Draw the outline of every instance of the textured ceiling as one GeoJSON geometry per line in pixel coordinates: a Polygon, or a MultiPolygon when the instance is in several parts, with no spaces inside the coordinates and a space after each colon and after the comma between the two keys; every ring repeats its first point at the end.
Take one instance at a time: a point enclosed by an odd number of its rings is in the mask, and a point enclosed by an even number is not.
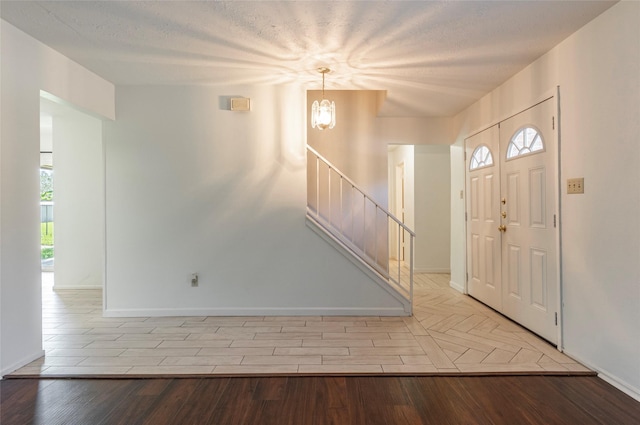
{"type": "Polygon", "coordinates": [[[0,8],[2,18],[117,85],[158,84],[277,84],[300,83],[310,89],[319,89],[321,78],[315,69],[326,65],[333,70],[327,77],[326,89],[358,89],[387,90],[387,98],[380,115],[393,116],[450,116],[460,111],[520,70],[615,3],[610,1],[352,1],[272,1],[195,2],[187,1],[1,1],[0,8]]]}

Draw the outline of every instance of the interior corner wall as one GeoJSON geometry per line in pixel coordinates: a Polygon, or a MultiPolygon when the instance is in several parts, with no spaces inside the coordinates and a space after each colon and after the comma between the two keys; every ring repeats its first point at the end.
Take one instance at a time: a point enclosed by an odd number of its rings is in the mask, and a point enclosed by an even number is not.
{"type": "Polygon", "coordinates": [[[39,216],[39,175],[40,95],[42,90],[96,115],[111,118],[115,116],[114,86],[7,23],[0,20],[0,49],[2,56],[0,75],[1,95],[0,121],[2,122],[0,144],[2,154],[0,166],[0,231],[2,235],[0,242],[0,284],[1,300],[0,317],[1,355],[0,374],[4,375],[43,355],[42,346],[42,327],[39,216]]]}
{"type": "Polygon", "coordinates": [[[399,185],[396,179],[396,167],[402,164],[404,166],[405,192],[405,216],[404,223],[411,229],[415,229],[415,147],[412,145],[396,145],[394,149],[389,152],[389,168],[388,172],[389,178],[389,203],[391,212],[400,212],[400,206],[395,204],[396,190],[399,185]]]}
{"type": "MultiPolygon", "coordinates": [[[[640,193],[635,183],[640,182],[640,146],[638,142],[640,107],[640,2],[622,2],[616,4],[572,35],[538,60],[455,118],[456,147],[474,132],[507,117],[521,107],[528,107],[544,93],[560,87],[560,137],[561,177],[560,218],[562,249],[562,286],[563,296],[562,319],[563,347],[566,353],[599,372],[601,376],[636,398],[640,400],[640,239],[640,193]],[[585,193],[581,195],[566,195],[566,178],[585,177],[585,193]],[[622,182],[633,182],[630,186],[622,182]]],[[[452,252],[464,253],[464,244],[452,238],[452,252]]],[[[464,167],[461,163],[451,171],[458,176],[464,176],[464,167]]],[[[459,220],[453,226],[465,226],[459,220]]]]}
{"type": "Polygon", "coordinates": [[[451,188],[450,197],[450,209],[451,216],[450,223],[451,237],[449,246],[450,252],[450,286],[462,293],[466,293],[465,277],[466,267],[466,240],[465,205],[464,140],[458,140],[450,146],[450,165],[451,175],[450,184],[451,188]]]}
{"type": "MultiPolygon", "coordinates": [[[[415,230],[415,192],[414,145],[395,145],[389,150],[388,161],[388,171],[389,181],[388,185],[389,197],[389,211],[399,219],[403,221],[410,229],[415,230]],[[397,167],[403,165],[404,177],[404,218],[402,212],[402,202],[398,190],[401,184],[397,178],[397,167]]],[[[393,225],[389,232],[389,258],[396,259],[401,256],[399,252],[399,232],[397,227],[393,225]]],[[[409,237],[405,233],[405,238],[409,237]]],[[[415,258],[416,252],[413,253],[415,258]]]]}
{"type": "Polygon", "coordinates": [[[450,273],[450,267],[451,199],[450,162],[450,147],[446,145],[416,145],[414,154],[415,164],[415,230],[416,234],[415,249],[415,272],[440,273],[450,273]]]}
{"type": "Polygon", "coordinates": [[[106,272],[105,314],[110,316],[215,315],[283,315],[360,314],[405,315],[402,304],[374,282],[357,267],[305,225],[306,209],[305,90],[298,86],[125,86],[117,88],[118,120],[104,124],[106,181],[106,272]],[[231,112],[225,101],[231,96],[251,97],[251,112],[231,112]],[[194,288],[190,283],[192,273],[199,273],[199,286],[194,288]]]}
{"type": "Polygon", "coordinates": [[[53,117],[53,150],[54,180],[55,270],[54,287],[58,289],[102,289],[104,266],[104,177],[102,135],[102,121],[82,113],[67,109],[53,117]]]}

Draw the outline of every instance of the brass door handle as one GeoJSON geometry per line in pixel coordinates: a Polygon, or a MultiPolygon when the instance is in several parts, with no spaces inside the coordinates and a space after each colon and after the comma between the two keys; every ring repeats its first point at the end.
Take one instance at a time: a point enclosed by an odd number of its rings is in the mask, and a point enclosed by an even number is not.
{"type": "Polygon", "coordinates": [[[507,229],[505,225],[500,225],[498,228],[499,231],[502,232],[506,232],[506,228],[507,229]]]}

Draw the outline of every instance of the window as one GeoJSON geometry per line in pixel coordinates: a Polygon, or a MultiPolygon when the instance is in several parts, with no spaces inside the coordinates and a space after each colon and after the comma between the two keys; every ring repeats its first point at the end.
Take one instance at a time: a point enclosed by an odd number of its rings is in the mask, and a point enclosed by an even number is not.
{"type": "Polygon", "coordinates": [[[475,170],[481,168],[488,167],[493,165],[493,160],[491,152],[487,145],[479,145],[473,152],[470,162],[469,170],[475,170]]]}
{"type": "Polygon", "coordinates": [[[538,151],[544,151],[544,145],[541,134],[534,127],[525,127],[518,130],[510,140],[507,150],[507,160],[513,159],[520,156],[531,154],[538,151]]]}

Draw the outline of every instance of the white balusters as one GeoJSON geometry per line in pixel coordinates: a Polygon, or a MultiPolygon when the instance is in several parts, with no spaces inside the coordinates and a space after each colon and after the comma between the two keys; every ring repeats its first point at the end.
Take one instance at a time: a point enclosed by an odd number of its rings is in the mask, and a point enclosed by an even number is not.
{"type": "Polygon", "coordinates": [[[381,276],[411,303],[413,296],[413,254],[415,233],[392,214],[382,207],[332,164],[311,147],[307,146],[308,155],[314,155],[316,167],[315,173],[308,173],[308,178],[315,178],[315,188],[315,208],[308,202],[307,213],[326,231],[335,237],[353,253],[381,276]],[[389,222],[398,227],[398,249],[394,261],[389,242],[389,222]],[[332,202],[332,173],[339,175],[338,202],[332,202]],[[409,235],[409,249],[408,260],[402,253],[402,244],[405,234],[409,235]],[[349,203],[345,203],[343,184],[350,184],[349,203]],[[367,204],[373,205],[373,216],[367,224],[367,204]],[[349,208],[346,214],[350,219],[349,230],[344,228],[345,208],[349,208]],[[362,211],[359,216],[356,205],[361,203],[357,196],[362,196],[362,211]],[[367,243],[373,236],[373,254],[367,247],[367,243]],[[383,226],[378,219],[378,211],[386,218],[383,226]],[[397,263],[397,278],[390,265],[397,263]],[[403,277],[402,269],[408,269],[408,276],[403,277]],[[325,180],[321,167],[327,171],[325,180]],[[362,229],[362,235],[358,235],[357,229],[362,229]],[[327,214],[321,214],[326,208],[327,214]],[[335,219],[336,214],[339,218],[335,219]]]}

